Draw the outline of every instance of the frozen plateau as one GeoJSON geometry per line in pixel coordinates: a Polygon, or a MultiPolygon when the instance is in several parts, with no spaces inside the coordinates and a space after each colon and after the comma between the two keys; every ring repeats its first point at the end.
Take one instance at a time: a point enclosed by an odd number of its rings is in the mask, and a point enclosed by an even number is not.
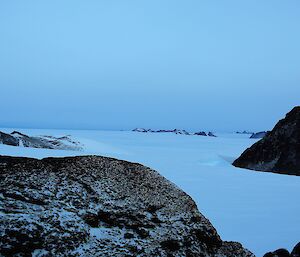
{"type": "MultiPolygon", "coordinates": [[[[248,134],[226,133],[215,133],[216,137],[183,136],[170,133],[140,133],[128,131],[62,130],[17,129],[22,134],[40,138],[40,135],[49,135],[54,141],[68,134],[68,142],[76,142],[76,147],[80,144],[80,151],[55,149],[47,149],[6,145],[0,144],[0,155],[26,157],[41,159],[49,157],[60,157],[96,155],[104,156],[141,164],[159,172],[159,174],[175,184],[193,199],[202,215],[208,219],[217,231],[222,240],[239,242],[257,256],[262,256],[266,253],[283,247],[291,251],[299,241],[300,229],[300,207],[299,203],[300,177],[243,169],[232,166],[232,162],[240,156],[244,151],[258,140],[249,138],[248,134]]],[[[9,134],[16,129],[3,128],[0,131],[9,134]]],[[[95,237],[103,235],[107,232],[94,230],[95,237]]],[[[68,220],[68,211],[61,213],[63,219],[68,220]]],[[[92,216],[86,216],[90,223],[94,221],[92,216]]],[[[165,247],[177,247],[170,242],[165,247]]]]}

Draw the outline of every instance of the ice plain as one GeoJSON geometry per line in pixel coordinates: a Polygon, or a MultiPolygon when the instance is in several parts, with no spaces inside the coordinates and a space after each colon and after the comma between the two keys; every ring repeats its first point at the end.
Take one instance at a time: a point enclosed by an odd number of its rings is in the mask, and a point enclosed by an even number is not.
{"type": "Polygon", "coordinates": [[[62,156],[85,155],[90,154],[108,156],[140,163],[155,169],[190,195],[196,202],[199,209],[214,225],[223,240],[240,242],[257,256],[261,256],[266,252],[283,247],[289,250],[299,241],[300,231],[300,208],[299,204],[300,188],[300,177],[261,172],[257,172],[233,167],[230,163],[257,140],[248,139],[248,135],[240,135],[232,133],[215,133],[219,137],[190,136],[161,133],[142,133],[127,131],[66,130],[4,129],[0,131],[9,132],[16,130],[31,135],[70,135],[84,145],[84,151],[71,151],[39,149],[0,145],[0,155],[23,156],[41,158],[53,156],[62,156]]]}

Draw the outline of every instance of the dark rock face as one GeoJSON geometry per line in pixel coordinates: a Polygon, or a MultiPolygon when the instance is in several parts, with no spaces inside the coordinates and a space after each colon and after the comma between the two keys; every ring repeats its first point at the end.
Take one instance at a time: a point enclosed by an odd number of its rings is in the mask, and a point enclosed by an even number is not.
{"type": "Polygon", "coordinates": [[[300,176],[300,107],[295,107],[292,111],[287,114],[285,118],[279,121],[272,131],[268,133],[265,137],[246,150],[238,159],[234,161],[233,165],[237,167],[245,168],[260,171],[267,171],[284,174],[296,175],[300,176]]]}
{"type": "Polygon", "coordinates": [[[273,252],[269,252],[264,255],[264,257],[300,257],[300,241],[294,248],[291,253],[291,255],[287,250],[282,248],[277,250],[273,252]]]}
{"type": "Polygon", "coordinates": [[[265,137],[268,132],[269,131],[263,131],[255,133],[254,133],[249,137],[252,139],[259,139],[265,137]]]}
{"type": "Polygon", "coordinates": [[[71,256],[219,256],[253,256],[250,252],[243,248],[240,244],[232,242],[223,242],[212,225],[198,210],[193,200],[186,194],[155,171],[141,165],[104,157],[90,156],[38,159],[0,156],[0,163],[0,255],[7,256],[71,256]]]}
{"type": "Polygon", "coordinates": [[[24,134],[17,131],[14,131],[10,134],[0,132],[0,144],[4,144],[13,146],[17,146],[37,148],[53,149],[66,150],[73,150],[77,151],[82,150],[82,147],[79,142],[77,142],[73,140],[68,136],[57,137],[49,136],[29,136],[24,134]]]}

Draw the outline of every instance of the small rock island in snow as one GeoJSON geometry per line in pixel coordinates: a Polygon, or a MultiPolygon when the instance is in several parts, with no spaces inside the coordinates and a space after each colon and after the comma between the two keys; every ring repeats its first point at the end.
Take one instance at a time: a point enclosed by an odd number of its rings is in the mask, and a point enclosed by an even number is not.
{"type": "Polygon", "coordinates": [[[164,130],[156,130],[141,128],[136,128],[131,131],[137,132],[148,133],[171,133],[181,135],[190,135],[205,136],[216,137],[213,132],[209,132],[207,133],[203,131],[195,132],[189,132],[183,129],[164,130]]]}

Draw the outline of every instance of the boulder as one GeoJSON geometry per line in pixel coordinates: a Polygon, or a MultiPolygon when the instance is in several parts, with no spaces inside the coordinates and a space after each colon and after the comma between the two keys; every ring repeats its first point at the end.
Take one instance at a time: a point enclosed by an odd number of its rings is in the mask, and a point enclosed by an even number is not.
{"type": "Polygon", "coordinates": [[[245,249],[238,243],[222,241],[212,224],[199,212],[195,203],[187,194],[153,170],[139,164],[100,156],[88,156],[57,158],[46,158],[41,160],[29,158],[0,156],[0,251],[3,256],[172,256],[238,256],[242,257],[253,256],[251,252],[245,249]]]}

